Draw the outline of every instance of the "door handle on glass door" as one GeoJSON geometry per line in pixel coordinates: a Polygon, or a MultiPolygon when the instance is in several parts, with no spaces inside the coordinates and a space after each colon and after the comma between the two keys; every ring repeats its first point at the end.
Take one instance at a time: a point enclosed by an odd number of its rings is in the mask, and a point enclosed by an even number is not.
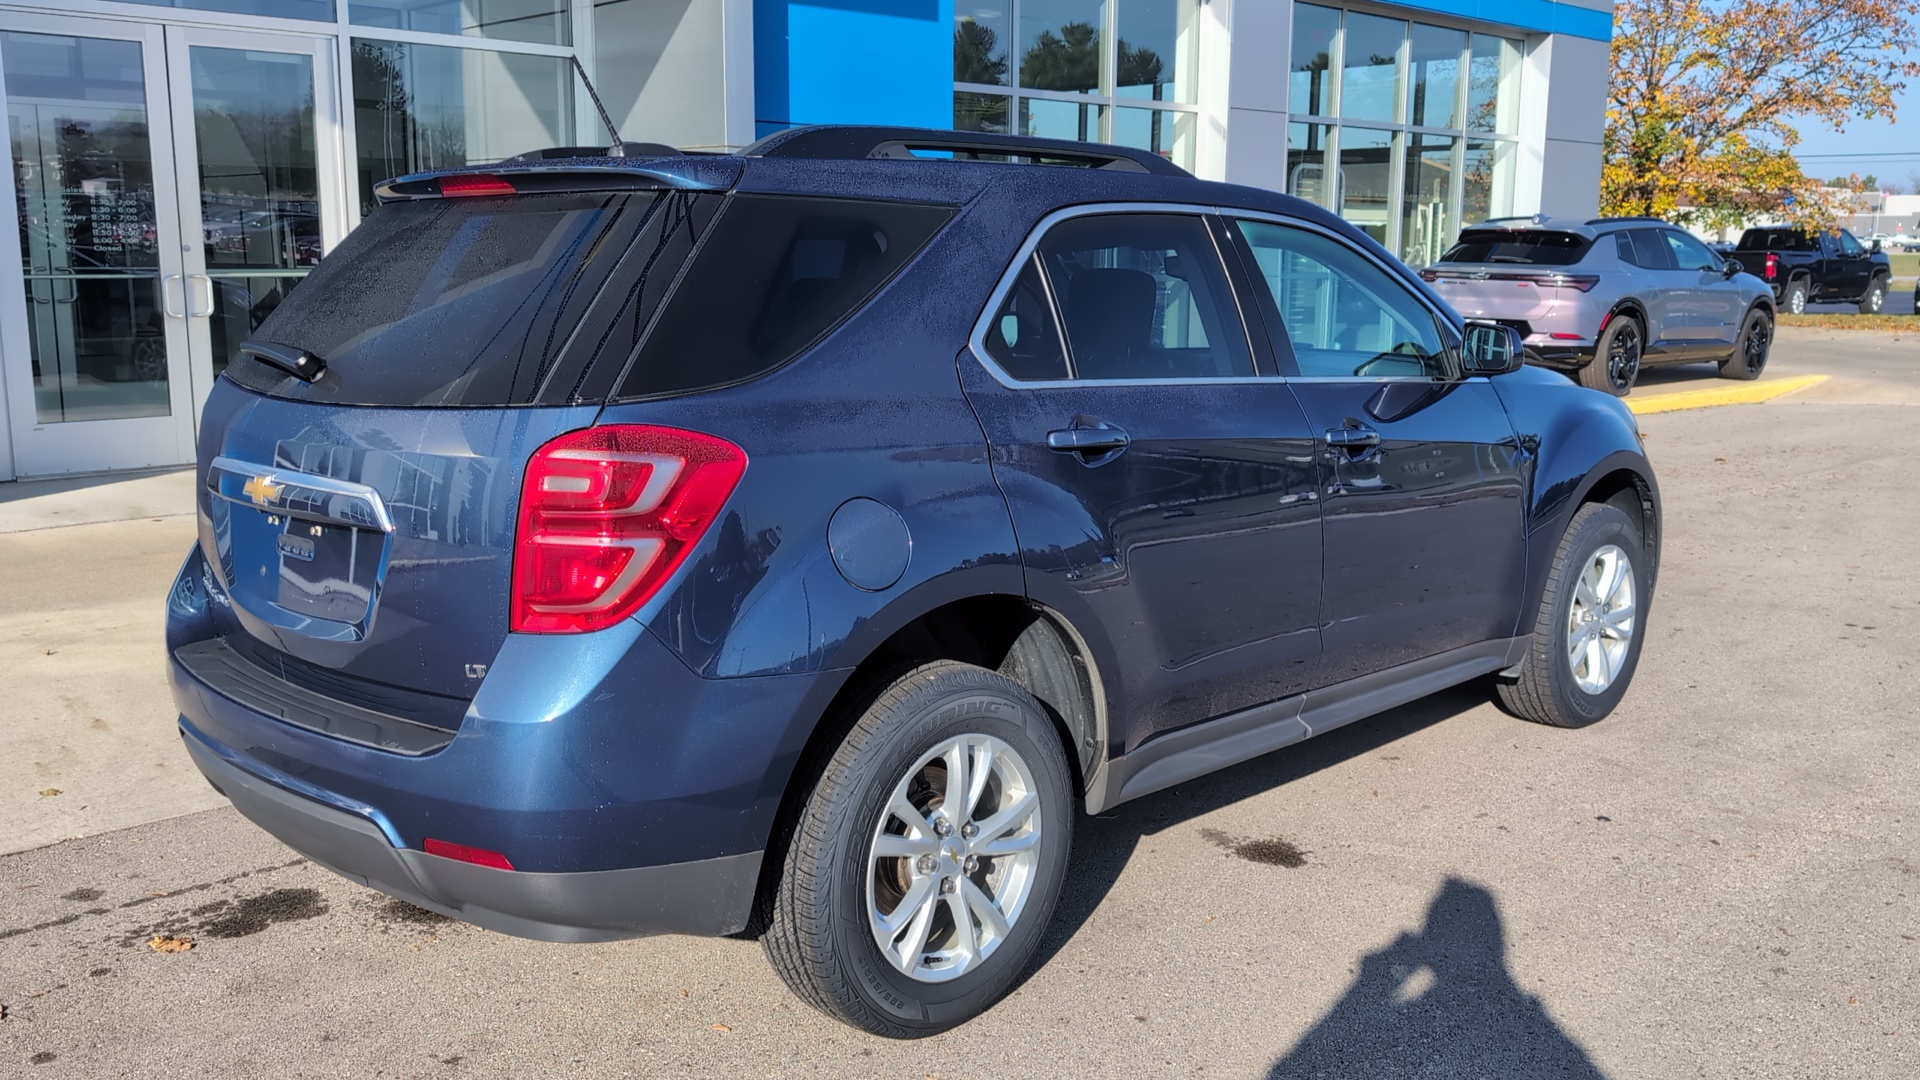
{"type": "Polygon", "coordinates": [[[186,276],[186,280],[190,283],[197,280],[206,286],[207,301],[205,310],[198,311],[192,310],[193,290],[190,284],[187,289],[188,316],[205,318],[212,316],[215,303],[214,285],[209,277],[203,274],[191,274],[186,276]]]}
{"type": "Polygon", "coordinates": [[[184,307],[176,312],[173,302],[174,298],[171,282],[179,278],[184,283],[184,274],[168,274],[161,278],[161,290],[163,311],[166,316],[172,318],[184,318],[186,313],[184,307]]]}

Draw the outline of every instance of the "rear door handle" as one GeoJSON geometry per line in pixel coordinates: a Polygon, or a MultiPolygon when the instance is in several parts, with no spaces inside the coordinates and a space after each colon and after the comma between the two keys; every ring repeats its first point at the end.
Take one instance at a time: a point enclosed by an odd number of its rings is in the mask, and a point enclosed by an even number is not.
{"type": "Polygon", "coordinates": [[[1052,431],[1047,434],[1047,445],[1051,450],[1078,455],[1084,463],[1091,465],[1103,464],[1115,458],[1131,444],[1130,436],[1122,429],[1104,422],[1096,421],[1090,424],[1079,423],[1066,429],[1052,431]]]}
{"type": "Polygon", "coordinates": [[[1328,429],[1325,433],[1325,440],[1330,447],[1355,451],[1377,447],[1381,441],[1381,437],[1377,430],[1363,424],[1359,424],[1338,428],[1328,429]]]}

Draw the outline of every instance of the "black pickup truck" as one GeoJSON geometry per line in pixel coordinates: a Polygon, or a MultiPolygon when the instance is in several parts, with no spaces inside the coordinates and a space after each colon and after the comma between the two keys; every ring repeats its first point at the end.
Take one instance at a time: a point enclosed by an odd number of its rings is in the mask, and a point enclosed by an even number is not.
{"type": "Polygon", "coordinates": [[[1809,303],[1856,303],[1863,314],[1877,314],[1882,311],[1891,283],[1890,261],[1876,243],[1871,249],[1845,230],[1817,233],[1789,227],[1747,228],[1735,249],[1728,253],[1748,271],[1771,284],[1779,311],[1800,314],[1809,303]]]}

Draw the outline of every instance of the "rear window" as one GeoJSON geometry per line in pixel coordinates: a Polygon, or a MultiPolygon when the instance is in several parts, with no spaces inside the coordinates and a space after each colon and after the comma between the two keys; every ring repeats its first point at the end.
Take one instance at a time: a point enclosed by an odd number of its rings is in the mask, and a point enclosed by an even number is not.
{"type": "Polygon", "coordinates": [[[1814,237],[1800,230],[1754,228],[1745,231],[1738,246],[1739,250],[1762,251],[1813,251],[1818,249],[1814,237]]]}
{"type": "Polygon", "coordinates": [[[351,404],[411,406],[514,405],[534,402],[583,314],[660,200],[659,195],[602,193],[421,200],[378,207],[255,331],[252,339],[309,351],[327,366],[311,385],[250,357],[238,357],[227,368],[228,377],[248,388],[284,397],[351,404]]]}
{"type": "Polygon", "coordinates": [[[954,213],[952,207],[743,194],[734,198],[720,216],[645,341],[617,393],[621,398],[656,396],[730,384],[765,373],[797,356],[845,319],[898,273],[954,213]]]}
{"type": "Polygon", "coordinates": [[[1470,230],[1461,234],[1456,245],[1441,256],[1441,263],[1503,263],[1557,266],[1573,265],[1581,260],[1591,247],[1591,240],[1573,233],[1547,230],[1470,230]]]}

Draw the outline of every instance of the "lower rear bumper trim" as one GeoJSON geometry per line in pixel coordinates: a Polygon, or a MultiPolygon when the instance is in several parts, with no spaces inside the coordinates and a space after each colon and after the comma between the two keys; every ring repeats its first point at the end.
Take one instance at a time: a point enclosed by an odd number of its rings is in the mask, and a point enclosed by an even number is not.
{"type": "Polygon", "coordinates": [[[570,873],[517,872],[486,868],[393,845],[380,824],[286,789],[234,763],[184,725],[180,732],[191,758],[208,780],[247,818],[316,863],[347,878],[426,909],[506,934],[549,941],[585,942],[674,933],[717,936],[736,932],[747,926],[764,852],[756,851],[713,859],[636,868],[570,873]]]}

